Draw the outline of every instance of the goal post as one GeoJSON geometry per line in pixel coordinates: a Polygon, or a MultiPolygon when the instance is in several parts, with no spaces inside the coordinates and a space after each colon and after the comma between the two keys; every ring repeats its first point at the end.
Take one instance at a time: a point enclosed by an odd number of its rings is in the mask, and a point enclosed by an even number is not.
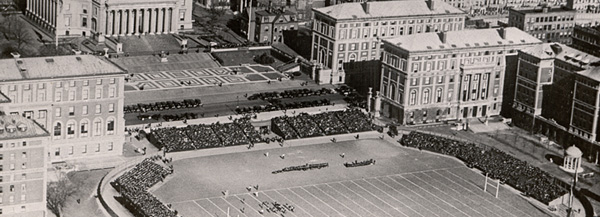
{"type": "Polygon", "coordinates": [[[485,177],[484,192],[487,192],[487,188],[489,184],[490,185],[495,188],[495,198],[498,198],[499,189],[500,185],[500,180],[495,180],[488,177],[488,173],[486,173],[485,177]],[[496,182],[494,187],[494,181],[496,182]],[[488,181],[489,180],[491,181],[488,181]]]}

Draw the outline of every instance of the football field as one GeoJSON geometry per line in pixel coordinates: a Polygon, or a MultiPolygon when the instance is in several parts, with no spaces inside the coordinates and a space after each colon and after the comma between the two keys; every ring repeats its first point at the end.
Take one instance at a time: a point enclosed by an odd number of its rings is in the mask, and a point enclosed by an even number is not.
{"type": "Polygon", "coordinates": [[[289,216],[354,216],[358,217],[369,216],[382,217],[411,216],[548,216],[548,212],[538,209],[520,196],[501,186],[498,198],[494,198],[495,186],[488,186],[487,192],[483,191],[485,177],[471,170],[455,159],[401,147],[383,140],[357,140],[353,141],[293,147],[286,147],[262,151],[252,151],[182,160],[174,162],[175,173],[156,189],[152,192],[165,203],[169,203],[184,216],[289,216]],[[330,167],[316,170],[286,172],[278,174],[270,173],[283,167],[328,162],[330,167]],[[344,162],[372,159],[376,160],[376,165],[348,168],[342,166],[344,162]],[[293,206],[293,212],[288,208],[273,212],[268,210],[274,203],[293,206]]]}

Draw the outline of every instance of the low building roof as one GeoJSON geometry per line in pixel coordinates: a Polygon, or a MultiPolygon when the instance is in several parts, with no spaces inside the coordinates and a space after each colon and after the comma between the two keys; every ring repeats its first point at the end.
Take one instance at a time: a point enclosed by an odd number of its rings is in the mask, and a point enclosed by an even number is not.
{"type": "Polygon", "coordinates": [[[576,13],[576,10],[569,9],[561,6],[562,7],[547,7],[547,12],[544,12],[543,7],[533,7],[517,9],[512,8],[509,10],[519,12],[525,14],[535,14],[550,13],[563,12],[576,13]]]}
{"type": "Polygon", "coordinates": [[[600,58],[576,49],[559,43],[546,43],[523,49],[521,52],[534,56],[541,59],[547,59],[552,58],[559,59],[568,63],[575,65],[590,65],[588,64],[599,62],[600,58]]]}
{"type": "Polygon", "coordinates": [[[466,13],[442,1],[434,0],[434,10],[431,10],[426,0],[405,0],[401,1],[388,1],[366,2],[368,5],[368,13],[363,4],[359,2],[338,4],[326,7],[313,9],[313,10],[335,19],[357,19],[390,17],[413,16],[453,14],[464,14],[466,13]]]}
{"type": "Polygon", "coordinates": [[[101,57],[90,55],[72,55],[68,56],[40,57],[29,58],[9,59],[0,60],[0,81],[20,80],[66,77],[75,77],[99,75],[124,73],[123,69],[101,57]]]}
{"type": "Polygon", "coordinates": [[[586,77],[600,82],[600,66],[596,66],[598,67],[589,68],[585,70],[577,72],[577,74],[581,75],[586,77]]]}
{"type": "Polygon", "coordinates": [[[49,133],[47,131],[34,121],[26,118],[19,115],[0,115],[0,140],[23,138],[30,137],[49,136],[49,133]]]}
{"type": "Polygon", "coordinates": [[[410,35],[398,36],[394,38],[384,39],[384,41],[409,51],[423,51],[446,50],[461,48],[472,48],[494,46],[500,46],[526,44],[541,43],[540,40],[514,27],[508,27],[510,28],[498,29],[474,29],[458,31],[453,31],[437,33],[435,32],[423,33],[410,35]],[[443,40],[445,33],[445,43],[443,40]]]}

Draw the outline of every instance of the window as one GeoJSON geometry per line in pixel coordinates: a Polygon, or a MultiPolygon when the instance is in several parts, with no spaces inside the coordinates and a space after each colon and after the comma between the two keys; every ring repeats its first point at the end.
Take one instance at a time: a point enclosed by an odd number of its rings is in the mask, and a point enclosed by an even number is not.
{"type": "Polygon", "coordinates": [[[26,163],[22,163],[22,169],[26,169],[27,167],[26,163]]]}
{"type": "Polygon", "coordinates": [[[89,80],[84,80],[83,82],[83,86],[89,86],[89,80]]]}
{"type": "Polygon", "coordinates": [[[99,104],[97,105],[96,106],[95,113],[98,114],[102,113],[101,112],[101,105],[99,104]]]}
{"type": "MultiPolygon", "coordinates": [[[[10,165],[10,170],[15,170],[15,165],[16,164],[12,163],[10,165]]],[[[12,192],[12,191],[11,190],[11,192],[12,192]]]]}
{"type": "Polygon", "coordinates": [[[101,85],[102,83],[102,79],[98,79],[97,81],[96,79],[96,85],[101,85]]]}
{"type": "Polygon", "coordinates": [[[82,27],[87,27],[87,17],[83,17],[82,20],[82,27]]]}
{"type": "Polygon", "coordinates": [[[57,90],[55,93],[55,100],[56,102],[60,102],[62,98],[62,92],[61,90],[57,90]]]}
{"type": "Polygon", "coordinates": [[[101,135],[102,129],[102,121],[98,119],[97,118],[94,122],[94,135],[97,136],[101,135]]]}
{"type": "Polygon", "coordinates": [[[74,115],[75,111],[74,113],[74,108],[75,107],[71,106],[69,108],[69,116],[74,116],[75,114],[74,115]]]}
{"type": "Polygon", "coordinates": [[[111,113],[115,112],[114,111],[114,103],[110,103],[109,106],[108,112],[111,113]]]}
{"type": "Polygon", "coordinates": [[[10,155],[10,160],[14,160],[15,159],[15,155],[16,154],[12,153],[10,155]]]}
{"type": "Polygon", "coordinates": [[[3,160],[3,154],[0,154],[0,160],[3,160]]]}
{"type": "Polygon", "coordinates": [[[115,78],[111,78],[109,82],[111,84],[115,84],[116,80],[115,78]]]}
{"type": "Polygon", "coordinates": [[[100,144],[96,144],[96,148],[95,152],[100,152],[100,144]]]}
{"type": "Polygon", "coordinates": [[[74,146],[70,146],[69,151],[69,155],[73,155],[74,150],[74,146]]]}
{"type": "Polygon", "coordinates": [[[430,91],[429,89],[425,89],[423,92],[423,104],[428,104],[429,102],[430,95],[430,91]]]}
{"type": "Polygon", "coordinates": [[[14,203],[14,195],[10,195],[9,197],[9,201],[10,203],[14,203]]]}
{"type": "Polygon", "coordinates": [[[55,117],[61,117],[61,108],[59,107],[55,109],[55,117]]]}
{"type": "Polygon", "coordinates": [[[71,122],[67,124],[67,138],[73,138],[75,133],[75,123],[71,122]]]}
{"type": "Polygon", "coordinates": [[[55,156],[60,156],[60,148],[56,148],[55,151],[55,156]]]}
{"type": "Polygon", "coordinates": [[[109,97],[111,98],[115,97],[115,88],[114,87],[110,87],[109,90],[109,97]]]}
{"type": "Polygon", "coordinates": [[[81,123],[81,127],[79,128],[81,128],[80,132],[82,135],[83,136],[87,135],[89,128],[89,124],[87,120],[83,120],[81,123]]]}
{"type": "Polygon", "coordinates": [[[345,49],[345,44],[340,44],[339,47],[339,51],[344,51],[345,49]]]}
{"type": "MultiPolygon", "coordinates": [[[[26,194],[21,194],[21,201],[25,201],[26,199],[26,194]]],[[[23,211],[25,208],[25,206],[20,207],[22,208],[23,211]]]]}
{"type": "Polygon", "coordinates": [[[64,18],[65,22],[65,26],[71,26],[71,18],[69,14],[69,16],[65,15],[65,20],[64,18]]]}
{"type": "Polygon", "coordinates": [[[112,135],[114,132],[114,120],[111,119],[107,121],[107,134],[112,135]]]}
{"type": "Polygon", "coordinates": [[[416,90],[412,90],[410,94],[410,105],[415,105],[416,101],[416,92],[417,94],[416,90]]]}
{"type": "Polygon", "coordinates": [[[26,159],[27,157],[27,152],[22,152],[22,158],[26,159]]]}
{"type": "Polygon", "coordinates": [[[87,14],[87,7],[84,6],[83,9],[83,14],[87,14]]]}
{"type": "Polygon", "coordinates": [[[75,92],[74,90],[70,90],[68,93],[68,100],[70,101],[74,101],[75,99],[75,92]]]}
{"type": "Polygon", "coordinates": [[[27,146],[27,142],[25,141],[23,141],[22,144],[23,147],[26,147],[27,146]]]}
{"type": "Polygon", "coordinates": [[[113,142],[109,142],[108,145],[108,151],[112,151],[113,149],[113,142]]]}
{"type": "Polygon", "coordinates": [[[87,153],[87,145],[84,145],[83,150],[82,148],[82,152],[83,154],[87,153]]]}
{"type": "Polygon", "coordinates": [[[61,136],[61,123],[59,123],[57,122],[54,127],[54,136],[61,136]]]}
{"type": "Polygon", "coordinates": [[[102,98],[102,88],[98,87],[95,89],[95,98],[98,99],[102,98]]]}
{"type": "Polygon", "coordinates": [[[442,101],[442,88],[438,88],[436,91],[436,102],[439,103],[442,101]]]}
{"type": "Polygon", "coordinates": [[[88,113],[88,107],[89,106],[86,105],[82,106],[82,113],[83,115],[87,115],[88,113]]]}
{"type": "Polygon", "coordinates": [[[184,21],[185,19],[185,10],[180,10],[179,15],[179,19],[180,21],[184,21]]]}

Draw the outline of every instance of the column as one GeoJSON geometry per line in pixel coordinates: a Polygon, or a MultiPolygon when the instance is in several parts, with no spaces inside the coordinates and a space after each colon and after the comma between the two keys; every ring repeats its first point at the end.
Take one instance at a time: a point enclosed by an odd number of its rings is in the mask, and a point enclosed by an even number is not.
{"type": "Polygon", "coordinates": [[[129,10],[128,11],[128,18],[129,26],[127,35],[132,35],[134,32],[134,20],[135,22],[134,18],[135,18],[133,14],[133,10],[131,9],[129,10]]]}
{"type": "Polygon", "coordinates": [[[171,12],[172,11],[171,30],[172,33],[177,33],[178,31],[179,26],[178,23],[177,18],[178,20],[178,14],[175,13],[175,8],[172,8],[171,12]]]}
{"type": "Polygon", "coordinates": [[[165,32],[170,33],[172,32],[172,8],[167,8],[166,11],[166,16],[165,21],[166,23],[165,32]]]}
{"type": "Polygon", "coordinates": [[[117,36],[118,34],[119,36],[120,30],[120,10],[116,10],[114,11],[115,13],[114,18],[115,16],[114,23],[114,30],[113,35],[117,36]]]}
{"type": "Polygon", "coordinates": [[[107,9],[105,13],[105,18],[104,29],[103,33],[106,35],[110,34],[109,33],[108,30],[109,32],[108,20],[109,22],[109,15],[110,13],[108,9],[107,9]]]}
{"type": "Polygon", "coordinates": [[[154,34],[156,30],[156,27],[157,13],[155,8],[152,8],[150,11],[150,26],[149,30],[150,34],[154,34]]]}
{"type": "Polygon", "coordinates": [[[132,34],[135,35],[139,34],[138,33],[139,28],[138,27],[139,13],[139,9],[132,10],[133,17],[132,15],[133,21],[132,34]]]}
{"type": "Polygon", "coordinates": [[[119,33],[117,34],[122,35],[124,35],[126,30],[126,20],[125,13],[124,15],[125,10],[120,10],[120,14],[119,33]]]}
{"type": "Polygon", "coordinates": [[[157,14],[158,12],[157,30],[157,34],[161,34],[163,33],[164,23],[164,19],[163,8],[159,8],[157,14]]]}
{"type": "Polygon", "coordinates": [[[150,13],[148,9],[144,9],[143,12],[143,33],[146,34],[149,32],[149,13],[150,13]]]}

